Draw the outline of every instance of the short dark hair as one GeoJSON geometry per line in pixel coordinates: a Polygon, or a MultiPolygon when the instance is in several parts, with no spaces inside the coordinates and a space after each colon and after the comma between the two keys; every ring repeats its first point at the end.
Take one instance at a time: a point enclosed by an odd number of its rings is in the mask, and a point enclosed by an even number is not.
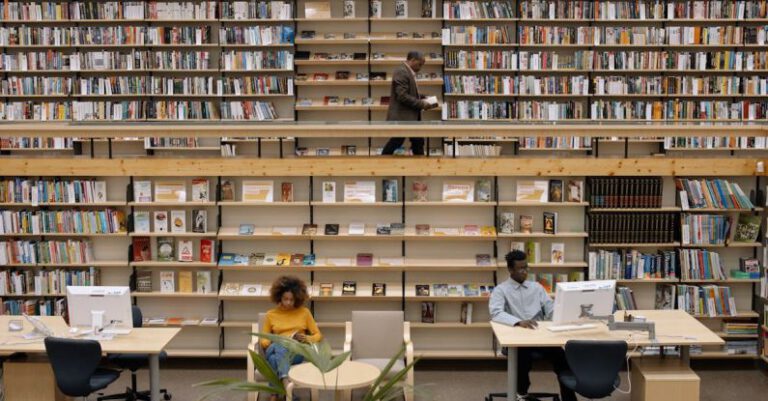
{"type": "Polygon", "coordinates": [[[409,51],[407,54],[406,59],[407,61],[416,60],[423,60],[424,56],[421,52],[417,51],[409,51]]]}
{"type": "Polygon", "coordinates": [[[270,298],[274,304],[280,303],[284,293],[291,292],[294,298],[294,307],[298,308],[304,305],[309,296],[308,293],[306,284],[298,278],[293,276],[281,276],[275,280],[270,289],[270,298]]]}
{"type": "Polygon", "coordinates": [[[506,254],[505,258],[507,262],[507,266],[509,269],[513,268],[516,261],[525,261],[527,260],[527,256],[525,252],[518,250],[514,250],[506,254]]]}

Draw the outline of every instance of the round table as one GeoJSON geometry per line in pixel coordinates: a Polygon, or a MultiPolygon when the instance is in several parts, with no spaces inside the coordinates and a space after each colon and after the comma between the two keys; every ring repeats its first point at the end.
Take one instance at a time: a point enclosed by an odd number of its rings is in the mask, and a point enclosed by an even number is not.
{"type": "Polygon", "coordinates": [[[290,382],[288,393],[289,401],[292,399],[292,387],[298,387],[307,388],[312,389],[314,394],[317,390],[326,390],[335,391],[334,400],[337,401],[351,397],[351,390],[358,388],[369,386],[377,379],[381,372],[377,367],[364,363],[347,360],[337,368],[325,374],[324,380],[320,371],[313,365],[309,363],[303,363],[292,367],[289,371],[288,375],[290,382]]]}

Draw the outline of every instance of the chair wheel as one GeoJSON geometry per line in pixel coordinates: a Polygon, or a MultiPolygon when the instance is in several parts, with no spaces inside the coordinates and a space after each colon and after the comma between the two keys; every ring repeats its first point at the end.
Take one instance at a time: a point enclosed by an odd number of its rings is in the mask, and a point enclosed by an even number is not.
{"type": "Polygon", "coordinates": [[[171,394],[165,393],[163,397],[165,401],[170,401],[172,398],[171,394]]]}

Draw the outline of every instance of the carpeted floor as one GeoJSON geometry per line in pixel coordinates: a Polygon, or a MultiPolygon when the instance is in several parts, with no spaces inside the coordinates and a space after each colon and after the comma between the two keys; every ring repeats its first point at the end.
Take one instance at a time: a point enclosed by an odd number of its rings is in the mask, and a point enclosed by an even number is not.
{"type": "MultiPolygon", "coordinates": [[[[473,363],[426,361],[416,371],[416,384],[418,388],[417,400],[444,401],[483,401],[486,393],[504,391],[505,372],[501,363],[473,363]]],[[[758,368],[757,364],[745,363],[724,365],[711,363],[703,364],[699,362],[694,367],[701,380],[701,401],[748,400],[756,400],[765,399],[768,389],[768,370],[758,368]]],[[[245,367],[236,361],[226,360],[174,360],[162,366],[161,379],[163,386],[171,392],[174,400],[185,401],[197,401],[206,393],[204,389],[193,387],[194,383],[227,377],[241,379],[245,379],[245,367]]],[[[556,377],[543,366],[532,373],[533,391],[557,391],[556,377]]],[[[225,393],[208,398],[213,401],[244,401],[245,395],[236,393],[225,393]]],[[[126,371],[117,383],[108,388],[107,394],[119,391],[129,384],[129,375],[126,371]]],[[[140,371],[139,378],[140,388],[148,389],[147,371],[140,371]]],[[[631,396],[615,392],[608,400],[629,401],[631,396]]],[[[308,400],[308,392],[301,392],[297,394],[304,400],[308,400]]],[[[621,389],[627,389],[626,377],[624,374],[621,389]]],[[[322,396],[323,400],[331,400],[330,394],[322,396]]],[[[362,394],[355,394],[355,399],[359,399],[362,394]]]]}

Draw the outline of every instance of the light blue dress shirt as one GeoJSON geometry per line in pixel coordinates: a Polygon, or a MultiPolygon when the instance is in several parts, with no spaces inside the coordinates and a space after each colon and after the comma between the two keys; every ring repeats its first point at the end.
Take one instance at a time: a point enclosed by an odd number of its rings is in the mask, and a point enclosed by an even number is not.
{"type": "Polygon", "coordinates": [[[495,287],[490,297],[489,306],[491,321],[512,326],[523,320],[534,320],[538,321],[551,319],[554,307],[554,302],[539,283],[532,281],[526,281],[521,284],[510,278],[495,287]]]}

